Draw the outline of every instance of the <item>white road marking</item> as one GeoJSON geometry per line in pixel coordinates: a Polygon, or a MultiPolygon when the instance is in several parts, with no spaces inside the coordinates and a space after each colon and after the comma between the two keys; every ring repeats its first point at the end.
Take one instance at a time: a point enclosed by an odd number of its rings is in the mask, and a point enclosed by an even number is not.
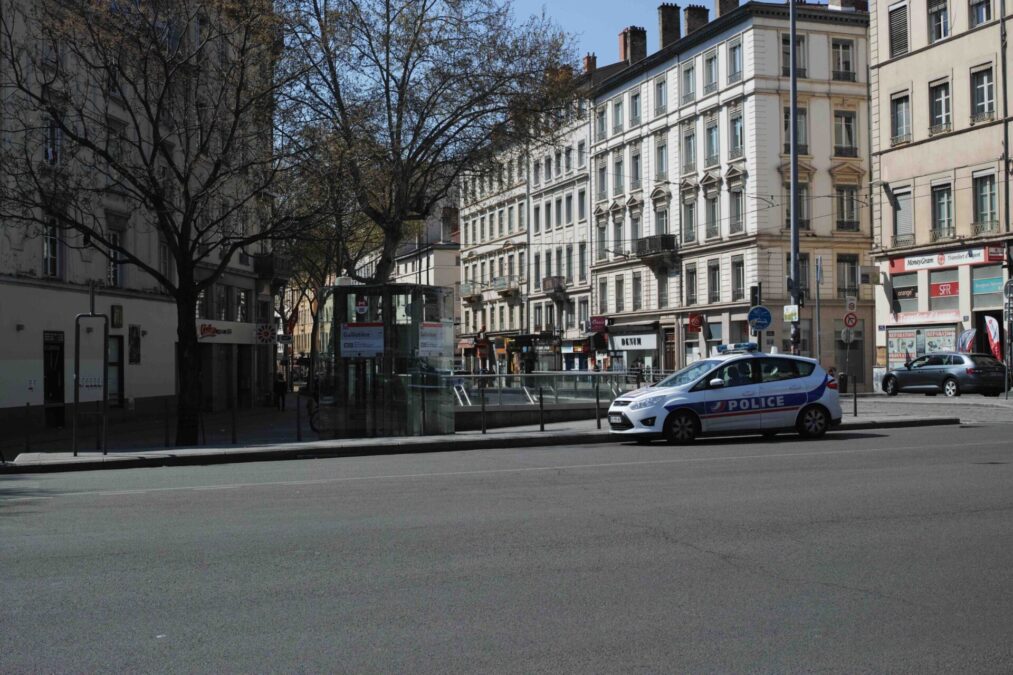
{"type": "MultiPolygon", "coordinates": [[[[304,486],[375,480],[395,480],[520,473],[676,464],[731,461],[755,459],[776,459],[916,450],[939,448],[953,443],[936,445],[919,445],[877,448],[866,448],[786,453],[739,455],[716,457],[673,458],[667,459],[529,467],[401,474],[389,474],[318,479],[258,482],[252,483],[235,483],[216,485],[180,486],[111,491],[103,490],[66,492],[37,497],[19,497],[5,500],[9,502],[44,498],[90,496],[111,496],[162,493],[185,491],[212,491],[262,487],[304,486]]],[[[959,448],[990,446],[1003,446],[1002,441],[984,441],[969,443],[960,443],[959,448]]]]}

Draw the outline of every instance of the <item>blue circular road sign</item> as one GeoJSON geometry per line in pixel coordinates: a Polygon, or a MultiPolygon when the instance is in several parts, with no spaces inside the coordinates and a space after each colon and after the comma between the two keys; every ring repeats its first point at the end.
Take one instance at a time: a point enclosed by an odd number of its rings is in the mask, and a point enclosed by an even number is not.
{"type": "Polygon", "coordinates": [[[763,330],[770,326],[772,322],[772,316],[770,310],[764,306],[759,305],[751,308],[748,314],[747,319],[751,327],[758,330],[763,330]]]}

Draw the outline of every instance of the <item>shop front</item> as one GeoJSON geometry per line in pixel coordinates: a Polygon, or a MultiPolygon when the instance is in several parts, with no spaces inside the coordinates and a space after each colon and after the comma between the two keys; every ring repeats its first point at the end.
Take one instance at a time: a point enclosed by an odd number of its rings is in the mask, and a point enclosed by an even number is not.
{"type": "Polygon", "coordinates": [[[592,351],[590,340],[586,339],[580,340],[563,340],[561,346],[561,351],[563,362],[563,370],[571,371],[574,370],[589,370],[589,359],[592,355],[592,351]]]}
{"type": "Polygon", "coordinates": [[[609,371],[653,370],[662,368],[662,361],[658,344],[663,344],[659,339],[659,322],[649,324],[631,325],[613,325],[608,327],[608,342],[609,371]]]}

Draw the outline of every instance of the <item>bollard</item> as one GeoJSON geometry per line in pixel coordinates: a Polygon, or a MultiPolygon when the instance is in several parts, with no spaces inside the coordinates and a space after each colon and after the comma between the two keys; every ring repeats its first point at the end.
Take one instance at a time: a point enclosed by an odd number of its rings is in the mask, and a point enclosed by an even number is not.
{"type": "Polygon", "coordinates": [[[486,420],[485,388],[481,379],[480,378],[479,382],[481,409],[481,434],[487,434],[486,420]]]}
{"type": "Polygon", "coordinates": [[[597,429],[598,427],[599,431],[602,427],[600,411],[600,379],[596,377],[595,388],[595,407],[597,429]]]}
{"type": "Polygon", "coordinates": [[[851,383],[853,384],[852,388],[853,396],[853,416],[856,417],[858,416],[858,409],[857,388],[856,383],[851,383]]]}
{"type": "Polygon", "coordinates": [[[545,432],[544,413],[544,406],[543,387],[539,385],[539,411],[540,427],[540,431],[545,432]]]}
{"type": "Polygon", "coordinates": [[[302,437],[301,414],[301,402],[297,399],[300,397],[297,397],[296,406],[296,416],[297,428],[296,430],[297,442],[302,442],[303,438],[302,437]]]}
{"type": "Polygon", "coordinates": [[[170,415],[169,411],[170,409],[169,400],[167,397],[164,401],[163,409],[164,425],[164,447],[166,448],[170,447],[170,415]]]}

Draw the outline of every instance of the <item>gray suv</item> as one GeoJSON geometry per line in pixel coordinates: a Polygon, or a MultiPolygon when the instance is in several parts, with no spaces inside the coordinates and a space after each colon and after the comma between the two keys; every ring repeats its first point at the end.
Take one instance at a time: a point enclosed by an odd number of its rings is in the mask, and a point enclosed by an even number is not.
{"type": "Polygon", "coordinates": [[[948,397],[958,396],[963,393],[978,393],[994,396],[1005,390],[1006,367],[991,355],[938,352],[915,359],[904,366],[890,371],[883,377],[882,386],[884,392],[892,396],[902,392],[914,392],[934,395],[941,392],[948,397]]]}

